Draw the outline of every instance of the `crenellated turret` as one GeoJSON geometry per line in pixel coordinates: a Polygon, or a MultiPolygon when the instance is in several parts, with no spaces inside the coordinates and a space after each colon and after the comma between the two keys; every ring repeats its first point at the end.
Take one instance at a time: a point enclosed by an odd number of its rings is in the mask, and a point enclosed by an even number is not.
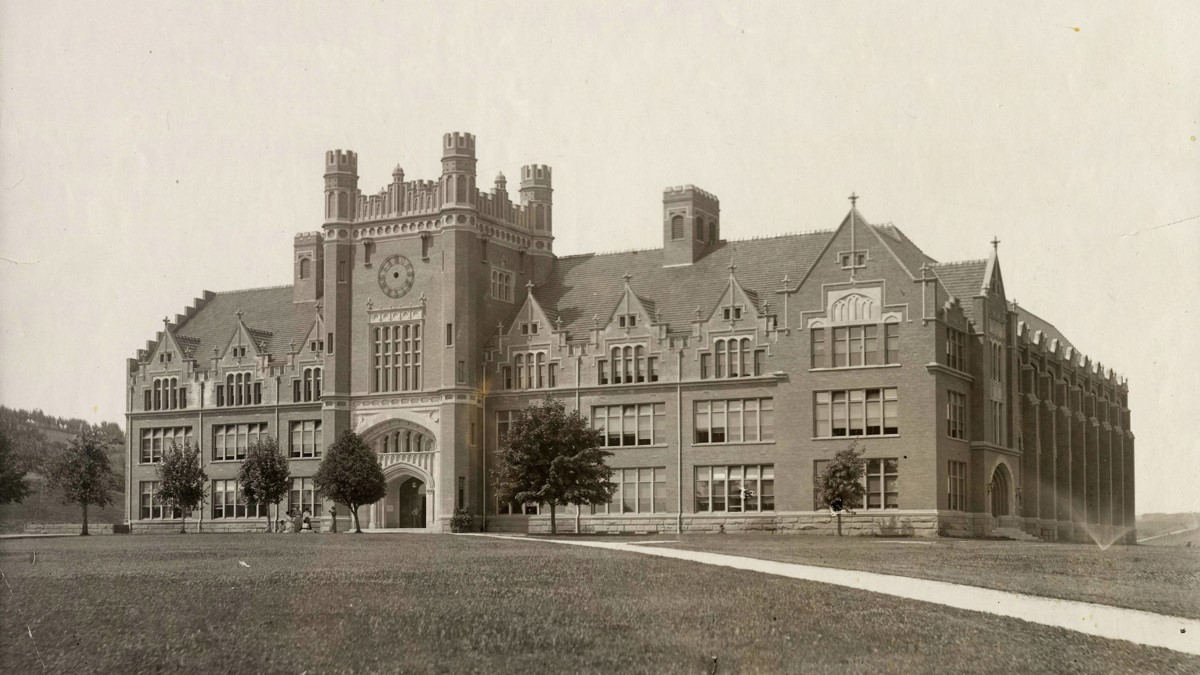
{"type": "Polygon", "coordinates": [[[720,210],[718,197],[693,185],[666,187],[663,194],[663,218],[664,265],[691,265],[719,241],[719,226],[720,210]]]}
{"type": "Polygon", "coordinates": [[[521,203],[525,210],[525,224],[535,237],[533,253],[550,253],[553,239],[552,214],[552,172],[550,167],[545,165],[524,165],[521,170],[521,182],[520,193],[521,203]]]}
{"type": "Polygon", "coordinates": [[[354,151],[340,150],[327,151],[325,165],[325,223],[341,223],[354,221],[358,195],[357,155],[354,151]]]}
{"type": "Polygon", "coordinates": [[[443,138],[443,150],[441,188],[443,192],[443,208],[471,208],[475,205],[476,184],[475,136],[469,133],[454,132],[445,134],[443,138]]]}

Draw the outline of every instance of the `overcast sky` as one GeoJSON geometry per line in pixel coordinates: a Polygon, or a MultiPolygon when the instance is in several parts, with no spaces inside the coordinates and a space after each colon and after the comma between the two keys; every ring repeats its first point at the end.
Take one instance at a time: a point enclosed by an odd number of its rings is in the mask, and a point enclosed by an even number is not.
{"type": "Polygon", "coordinates": [[[836,227],[854,190],[869,221],[895,223],[941,262],[985,257],[996,235],[1009,296],[1057,325],[1085,353],[1129,378],[1137,447],[1138,511],[1200,510],[1200,434],[1196,434],[1200,228],[1200,2],[1136,3],[1123,10],[1006,3],[736,4],[544,3],[385,5],[147,3],[139,6],[42,2],[0,4],[0,404],[124,424],[124,362],[200,292],[289,284],[292,235],[321,225],[323,152],[336,147],[357,150],[363,192],[378,191],[399,162],[410,179],[438,177],[440,134],[459,129],[477,134],[481,187],[503,170],[513,183],[519,165],[536,161],[554,166],[556,249],[560,254],[660,246],[661,188],[692,182],[721,197],[723,234],[731,239],[836,227]]]}

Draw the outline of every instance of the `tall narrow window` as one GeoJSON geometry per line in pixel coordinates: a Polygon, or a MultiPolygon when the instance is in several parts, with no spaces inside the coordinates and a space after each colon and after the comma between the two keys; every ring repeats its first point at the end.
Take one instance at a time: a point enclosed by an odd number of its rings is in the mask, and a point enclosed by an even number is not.
{"type": "Polygon", "coordinates": [[[676,215],[671,218],[671,235],[672,239],[680,239],[684,238],[684,219],[682,215],[676,215]]]}
{"type": "Polygon", "coordinates": [[[421,323],[402,323],[373,327],[373,383],[375,391],[381,392],[398,391],[413,391],[421,389],[422,339],[421,323]]]}
{"type": "Polygon", "coordinates": [[[445,333],[445,346],[453,346],[454,342],[454,327],[453,323],[447,323],[445,333]]]}

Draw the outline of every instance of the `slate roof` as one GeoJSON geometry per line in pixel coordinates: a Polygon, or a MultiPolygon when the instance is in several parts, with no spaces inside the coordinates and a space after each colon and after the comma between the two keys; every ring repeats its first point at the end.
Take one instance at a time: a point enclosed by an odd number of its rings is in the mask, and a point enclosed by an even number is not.
{"type": "Polygon", "coordinates": [[[736,277],[745,290],[770,296],[782,286],[782,279],[787,274],[795,283],[809,270],[832,235],[831,230],[766,238],[718,242],[708,253],[691,265],[663,268],[663,249],[559,257],[551,277],[535,293],[544,306],[556,306],[564,328],[576,339],[593,327],[592,316],[600,314],[602,322],[622,291],[626,271],[633,276],[629,281],[632,291],[641,298],[652,300],[654,309],[673,331],[689,329],[698,305],[707,318],[728,284],[730,262],[736,265],[736,277]]]}
{"type": "Polygon", "coordinates": [[[886,244],[893,252],[912,277],[917,278],[921,276],[920,269],[923,264],[936,265],[937,261],[926,254],[896,226],[889,224],[872,226],[882,237],[886,244]]]}
{"type": "Polygon", "coordinates": [[[965,314],[969,320],[975,321],[973,299],[982,292],[984,276],[987,264],[987,260],[972,260],[967,261],[937,264],[932,266],[932,270],[946,290],[950,295],[958,298],[965,314]]]}
{"type": "Polygon", "coordinates": [[[242,320],[257,340],[266,343],[266,350],[275,360],[284,360],[293,339],[299,344],[305,337],[315,318],[314,306],[310,304],[293,304],[292,285],[217,293],[202,309],[175,329],[176,336],[195,346],[192,353],[203,369],[216,347],[223,353],[237,326],[237,311],[242,311],[242,320]]]}

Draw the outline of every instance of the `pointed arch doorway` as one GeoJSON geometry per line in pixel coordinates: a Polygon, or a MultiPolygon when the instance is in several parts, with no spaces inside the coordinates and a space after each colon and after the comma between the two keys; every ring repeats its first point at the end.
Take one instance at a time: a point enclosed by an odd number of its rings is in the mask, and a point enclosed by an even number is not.
{"type": "Polygon", "coordinates": [[[391,419],[379,423],[362,432],[363,439],[374,451],[383,470],[386,486],[385,497],[369,507],[368,528],[376,530],[427,530],[435,520],[435,470],[438,451],[434,431],[406,419],[391,419]]]}
{"type": "Polygon", "coordinates": [[[1011,474],[1005,462],[1000,462],[995,468],[988,486],[991,514],[998,523],[1001,518],[1011,516],[1013,500],[1012,494],[1013,482],[1011,474]]]}

